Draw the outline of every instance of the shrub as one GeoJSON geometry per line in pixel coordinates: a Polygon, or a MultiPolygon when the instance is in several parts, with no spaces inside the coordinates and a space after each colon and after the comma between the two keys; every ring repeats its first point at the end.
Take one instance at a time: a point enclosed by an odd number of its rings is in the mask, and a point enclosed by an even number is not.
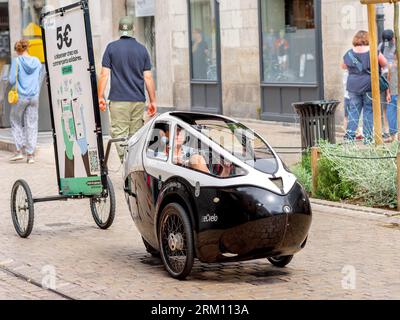
{"type": "MultiPolygon", "coordinates": [[[[348,200],[348,199],[355,200],[362,204],[377,207],[390,207],[394,208],[397,204],[397,184],[396,180],[397,174],[396,157],[399,150],[399,143],[395,143],[378,147],[374,145],[361,146],[355,144],[333,145],[323,142],[320,144],[321,156],[319,163],[319,171],[317,197],[333,201],[348,200]]],[[[312,180],[310,154],[304,156],[301,162],[292,168],[293,172],[304,187],[310,194],[312,187],[312,180]]]]}
{"type": "Polygon", "coordinates": [[[338,201],[348,199],[355,195],[355,190],[354,186],[351,182],[346,180],[341,177],[333,162],[327,158],[322,157],[319,162],[318,167],[319,172],[318,179],[318,187],[316,197],[332,201],[338,201]]]}
{"type": "MultiPolygon", "coordinates": [[[[344,182],[349,188],[350,198],[359,200],[366,205],[380,207],[392,207],[396,206],[397,198],[396,176],[397,176],[396,156],[399,149],[399,144],[395,143],[378,147],[371,145],[361,147],[355,144],[332,145],[323,142],[320,146],[322,159],[330,161],[332,167],[338,174],[340,181],[344,182]]],[[[324,174],[322,169],[319,174],[324,174]]],[[[342,190],[346,192],[342,196],[346,195],[347,191],[342,190]]],[[[325,182],[322,182],[322,188],[325,182]]]]}
{"type": "Polygon", "coordinates": [[[311,193],[312,191],[312,177],[311,170],[308,170],[300,163],[296,165],[291,169],[292,172],[297,178],[300,184],[305,188],[306,192],[311,193]]]}

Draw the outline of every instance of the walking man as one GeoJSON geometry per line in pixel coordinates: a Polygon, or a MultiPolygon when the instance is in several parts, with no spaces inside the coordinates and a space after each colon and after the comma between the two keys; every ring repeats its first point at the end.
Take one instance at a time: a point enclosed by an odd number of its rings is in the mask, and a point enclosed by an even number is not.
{"type": "MultiPolygon", "coordinates": [[[[157,112],[155,86],[151,70],[152,69],[150,56],[146,48],[135,40],[134,35],[134,22],[132,17],[125,17],[120,20],[119,27],[120,39],[109,44],[104,54],[102,64],[102,69],[99,81],[98,92],[99,103],[101,111],[106,111],[106,101],[104,97],[104,93],[111,74],[111,85],[109,97],[110,103],[109,105],[111,117],[111,133],[113,138],[127,137],[129,138],[135,134],[144,124],[144,116],[146,99],[145,88],[146,87],[149,99],[148,116],[153,117],[157,112]]],[[[118,144],[116,149],[122,162],[124,158],[124,149],[118,144]]]]}

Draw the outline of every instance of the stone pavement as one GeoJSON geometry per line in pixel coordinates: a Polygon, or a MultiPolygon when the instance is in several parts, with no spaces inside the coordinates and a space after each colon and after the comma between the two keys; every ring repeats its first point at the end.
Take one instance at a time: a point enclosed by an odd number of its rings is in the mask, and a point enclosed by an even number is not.
{"type": "MultiPolygon", "coordinates": [[[[0,299],[237,299],[400,299],[400,279],[398,245],[400,241],[400,219],[318,205],[314,205],[314,219],[308,245],[286,269],[276,269],[265,260],[238,263],[205,265],[197,262],[190,277],[183,283],[170,278],[164,270],[160,260],[150,257],[146,252],[125,204],[122,188],[121,174],[115,152],[112,153],[111,176],[117,192],[117,214],[114,226],[108,232],[97,229],[91,215],[88,200],[39,204],[35,206],[35,227],[29,240],[17,238],[11,221],[9,204],[11,187],[17,179],[22,178],[28,181],[35,196],[55,195],[57,191],[52,145],[42,145],[36,164],[31,167],[24,163],[12,164],[8,163],[9,153],[0,151],[0,176],[1,180],[0,213],[0,299]],[[56,291],[51,292],[39,287],[42,283],[51,285],[56,291]]],[[[263,128],[263,135],[272,140],[271,145],[299,144],[299,135],[296,128],[281,128],[287,135],[278,134],[270,128],[263,128]]],[[[262,124],[251,124],[254,128],[262,124]]]]}

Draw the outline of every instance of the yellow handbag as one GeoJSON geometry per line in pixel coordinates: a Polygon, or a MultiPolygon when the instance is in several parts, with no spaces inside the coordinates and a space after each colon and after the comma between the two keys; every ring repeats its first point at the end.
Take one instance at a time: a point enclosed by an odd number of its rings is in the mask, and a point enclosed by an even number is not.
{"type": "Polygon", "coordinates": [[[13,105],[18,103],[19,98],[18,91],[18,57],[16,60],[16,83],[14,88],[9,91],[8,96],[8,100],[9,104],[13,105]]]}

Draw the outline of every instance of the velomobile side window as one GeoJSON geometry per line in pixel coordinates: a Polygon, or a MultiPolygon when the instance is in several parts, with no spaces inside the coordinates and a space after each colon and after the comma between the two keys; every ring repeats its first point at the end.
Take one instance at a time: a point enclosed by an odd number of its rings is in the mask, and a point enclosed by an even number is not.
{"type": "Polygon", "coordinates": [[[167,162],[169,157],[170,143],[169,139],[170,133],[170,124],[162,122],[158,122],[160,123],[156,123],[151,131],[150,139],[147,147],[146,152],[148,158],[154,159],[167,162]]]}
{"type": "Polygon", "coordinates": [[[228,161],[209,146],[184,129],[179,126],[178,125],[174,135],[173,156],[173,163],[176,165],[200,172],[220,178],[229,178],[246,175],[246,171],[238,166],[228,161]]]}
{"type": "Polygon", "coordinates": [[[228,121],[221,118],[212,118],[210,119],[203,119],[195,120],[192,126],[200,132],[242,161],[260,171],[269,174],[275,174],[278,169],[278,162],[274,154],[267,144],[253,131],[241,124],[228,121]]]}

